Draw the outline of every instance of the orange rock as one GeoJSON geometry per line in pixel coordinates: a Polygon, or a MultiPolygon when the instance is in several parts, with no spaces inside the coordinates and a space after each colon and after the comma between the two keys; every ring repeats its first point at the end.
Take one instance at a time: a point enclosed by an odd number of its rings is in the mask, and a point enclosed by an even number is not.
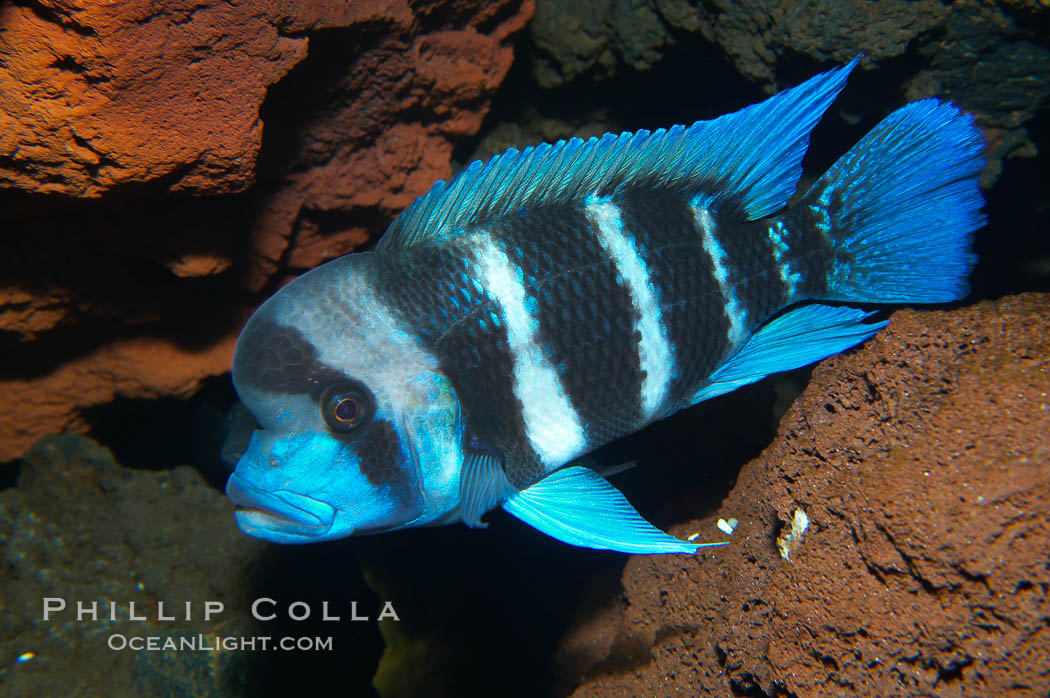
{"type": "Polygon", "coordinates": [[[203,377],[225,372],[249,293],[269,292],[302,271],[357,248],[381,232],[392,218],[437,179],[448,177],[454,140],[476,132],[513,59],[510,37],[522,29],[534,10],[532,0],[446,0],[415,6],[404,0],[307,1],[135,0],[117,3],[86,0],[37,0],[29,5],[0,5],[0,188],[6,188],[0,218],[0,342],[5,360],[0,372],[0,462],[14,457],[35,438],[52,430],[88,428],[84,411],[120,396],[189,395],[203,377]]]}
{"type": "Polygon", "coordinates": [[[48,374],[36,378],[4,380],[0,402],[0,461],[14,459],[43,434],[64,430],[86,431],[90,426],[83,416],[83,408],[110,402],[117,397],[146,398],[169,396],[188,397],[198,388],[202,379],[228,371],[237,333],[232,333],[200,349],[183,347],[167,339],[138,338],[116,341],[64,363],[48,374]]]}
{"type": "Polygon", "coordinates": [[[306,55],[307,38],[283,36],[264,2],[194,4],[169,2],[163,10],[154,3],[136,1],[116,3],[53,3],[49,10],[9,4],[0,9],[0,53],[6,58],[0,65],[0,151],[9,156],[0,162],[0,183],[28,191],[96,197],[123,183],[166,179],[171,189],[210,194],[242,190],[251,184],[263,129],[257,113],[269,87],[306,55]]]}
{"type": "Polygon", "coordinates": [[[16,333],[31,339],[38,333],[52,328],[63,320],[67,314],[65,307],[68,298],[34,294],[18,287],[0,288],[0,330],[16,333]]]}

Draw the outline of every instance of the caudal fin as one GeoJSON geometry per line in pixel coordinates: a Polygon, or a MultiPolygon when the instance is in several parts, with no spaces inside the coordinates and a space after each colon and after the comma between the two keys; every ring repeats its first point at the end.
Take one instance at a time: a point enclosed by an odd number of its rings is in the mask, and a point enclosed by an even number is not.
{"type": "Polygon", "coordinates": [[[928,98],[905,106],[888,116],[850,150],[804,196],[799,207],[807,210],[833,247],[835,259],[827,273],[827,299],[844,301],[929,303],[951,301],[964,297],[969,290],[968,277],[977,257],[971,251],[973,233],[984,224],[983,196],[978,187],[978,176],[984,165],[984,141],[972,117],[950,103],[928,98]]]}

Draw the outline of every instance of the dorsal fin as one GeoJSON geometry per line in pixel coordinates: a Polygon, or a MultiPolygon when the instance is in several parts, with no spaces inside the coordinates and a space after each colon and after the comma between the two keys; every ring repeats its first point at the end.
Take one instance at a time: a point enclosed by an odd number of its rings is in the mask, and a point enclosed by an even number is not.
{"type": "Polygon", "coordinates": [[[699,121],[688,127],[680,125],[651,132],[644,130],[581,140],[576,138],[517,149],[512,148],[484,162],[476,160],[447,183],[442,179],[394,220],[379,243],[378,250],[409,246],[424,240],[441,240],[477,224],[540,205],[578,201],[595,194],[610,194],[626,187],[663,187],[703,195],[706,205],[715,209],[721,201],[735,200],[748,220],[758,219],[783,207],[796,188],[811,131],[845,83],[859,56],[847,65],[816,76],[765,101],[709,121],[699,121]]]}

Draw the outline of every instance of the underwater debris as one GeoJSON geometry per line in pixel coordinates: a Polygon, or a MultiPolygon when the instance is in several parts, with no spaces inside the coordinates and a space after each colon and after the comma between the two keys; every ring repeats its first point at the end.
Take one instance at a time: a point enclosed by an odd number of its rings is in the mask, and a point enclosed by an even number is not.
{"type": "Polygon", "coordinates": [[[731,518],[727,519],[719,518],[716,524],[717,528],[728,535],[732,535],[738,524],[737,518],[731,518]]]}
{"type": "Polygon", "coordinates": [[[803,509],[797,508],[794,512],[789,528],[781,533],[777,540],[777,547],[783,559],[789,560],[791,554],[801,543],[801,539],[808,527],[810,522],[807,514],[803,509]]]}

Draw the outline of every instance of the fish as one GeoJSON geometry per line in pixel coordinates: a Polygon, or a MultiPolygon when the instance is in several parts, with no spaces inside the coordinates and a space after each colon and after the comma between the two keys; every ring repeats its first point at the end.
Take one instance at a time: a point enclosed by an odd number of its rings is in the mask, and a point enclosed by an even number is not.
{"type": "Polygon", "coordinates": [[[307,271],[264,302],[247,321],[235,347],[231,376],[240,399],[258,423],[226,486],[243,533],[278,543],[302,543],[454,523],[483,528],[482,516],[498,507],[548,535],[572,545],[638,554],[684,553],[725,542],[682,541],[650,524],[591,462],[589,452],[676,412],[781,371],[801,367],[859,344],[887,325],[871,306],[952,302],[967,296],[974,234],[986,221],[978,178],[985,164],[984,141],[972,115],[936,97],[912,102],[885,116],[801,196],[795,196],[812,130],[845,85],[860,57],[758,103],[712,120],[508,150],[436,184],[394,219],[373,250],[351,253],[307,271]]]}

